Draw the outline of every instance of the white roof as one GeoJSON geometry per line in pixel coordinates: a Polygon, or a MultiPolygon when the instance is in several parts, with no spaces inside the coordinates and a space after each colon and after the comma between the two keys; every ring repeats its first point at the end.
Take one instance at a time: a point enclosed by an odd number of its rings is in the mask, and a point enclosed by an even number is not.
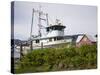
{"type": "Polygon", "coordinates": [[[96,42],[97,40],[95,36],[90,35],[86,35],[90,41],[91,39],[92,42],[96,42]]]}
{"type": "Polygon", "coordinates": [[[77,44],[83,37],[83,35],[82,35],[78,36],[78,37],[76,41],[77,44]]]}
{"type": "MultiPolygon", "coordinates": [[[[97,40],[95,36],[90,35],[86,35],[89,40],[93,42],[96,42],[97,40]]],[[[79,35],[76,41],[77,44],[81,39],[82,39],[84,35],[79,35]]]]}

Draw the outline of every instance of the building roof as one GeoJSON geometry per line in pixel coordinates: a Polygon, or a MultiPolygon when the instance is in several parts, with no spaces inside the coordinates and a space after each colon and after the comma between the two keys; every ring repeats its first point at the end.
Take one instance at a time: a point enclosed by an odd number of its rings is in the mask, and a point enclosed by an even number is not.
{"type": "Polygon", "coordinates": [[[86,36],[87,36],[88,39],[92,42],[96,42],[97,40],[94,36],[85,34],[81,35],[79,35],[76,40],[76,43],[80,42],[83,37],[86,36]]]}
{"type": "Polygon", "coordinates": [[[80,42],[80,41],[83,37],[83,35],[81,35],[77,37],[76,43],[80,42]]]}
{"type": "Polygon", "coordinates": [[[97,40],[95,36],[90,35],[86,35],[90,41],[91,39],[92,42],[96,42],[97,40]]]}

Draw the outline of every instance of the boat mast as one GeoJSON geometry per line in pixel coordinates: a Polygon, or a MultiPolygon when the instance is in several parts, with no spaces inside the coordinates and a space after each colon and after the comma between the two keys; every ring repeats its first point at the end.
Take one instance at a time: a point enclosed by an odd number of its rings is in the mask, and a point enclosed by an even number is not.
{"type": "Polygon", "coordinates": [[[32,51],[33,47],[32,44],[33,46],[32,40],[32,36],[33,28],[33,24],[34,12],[34,7],[32,10],[32,16],[31,27],[30,38],[30,48],[32,51]]]}
{"type": "Polygon", "coordinates": [[[49,26],[48,15],[48,13],[46,13],[46,14],[47,26],[49,26]]]}
{"type": "Polygon", "coordinates": [[[41,6],[39,6],[39,16],[38,20],[39,32],[39,34],[40,38],[42,34],[41,31],[42,28],[46,28],[41,24],[41,21],[45,21],[47,26],[49,26],[48,17],[48,13],[43,13],[45,12],[41,11],[41,6]],[[46,17],[45,18],[41,17],[42,15],[46,17]]]}
{"type": "MultiPolygon", "coordinates": [[[[46,27],[42,25],[41,22],[44,21],[45,21],[47,26],[49,26],[48,17],[48,13],[43,13],[45,12],[41,11],[41,6],[39,6],[39,10],[35,10],[33,7],[32,12],[32,16],[31,27],[30,36],[30,40],[32,38],[33,26],[34,14],[37,13],[38,13],[38,28],[39,26],[38,35],[36,37],[40,36],[41,37],[42,36],[41,29],[46,27]],[[45,16],[45,18],[42,17],[45,16]]],[[[34,35],[33,37],[35,37],[34,35]]]]}
{"type": "Polygon", "coordinates": [[[39,35],[41,38],[41,29],[40,31],[41,27],[40,29],[41,25],[41,12],[42,14],[41,10],[41,6],[39,6],[39,16],[38,21],[39,31],[39,35]]]}
{"type": "Polygon", "coordinates": [[[31,40],[33,29],[33,24],[34,12],[34,7],[32,10],[32,16],[31,27],[30,38],[31,40]]]}

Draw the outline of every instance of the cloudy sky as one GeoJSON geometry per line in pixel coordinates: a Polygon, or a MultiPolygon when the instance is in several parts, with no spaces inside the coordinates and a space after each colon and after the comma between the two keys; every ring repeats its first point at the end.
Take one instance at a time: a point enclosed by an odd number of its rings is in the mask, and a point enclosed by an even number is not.
{"type": "MultiPolygon", "coordinates": [[[[25,40],[27,40],[29,38],[30,34],[31,25],[32,15],[32,10],[33,8],[37,10],[39,9],[39,6],[41,6],[42,11],[46,13],[48,13],[49,17],[49,24],[53,24],[55,23],[55,19],[60,19],[62,24],[66,26],[65,31],[65,35],[82,34],[86,34],[93,35],[97,34],[97,7],[95,6],[90,6],[80,5],[76,5],[60,4],[56,4],[46,3],[42,3],[26,2],[20,2],[22,1],[18,2],[18,1],[14,3],[14,37],[18,39],[25,40]]],[[[35,36],[38,32],[38,18],[37,20],[38,15],[36,13],[34,17],[33,30],[33,34],[35,34],[35,36]]],[[[44,26],[46,25],[43,22],[44,26]]]]}

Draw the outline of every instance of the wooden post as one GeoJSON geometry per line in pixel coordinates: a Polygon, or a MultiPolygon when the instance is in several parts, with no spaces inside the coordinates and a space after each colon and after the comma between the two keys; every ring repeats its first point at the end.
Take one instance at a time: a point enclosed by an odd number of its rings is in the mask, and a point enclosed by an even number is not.
{"type": "Polygon", "coordinates": [[[33,47],[33,42],[31,40],[31,42],[30,45],[31,43],[30,48],[32,51],[33,47]]]}
{"type": "Polygon", "coordinates": [[[20,61],[23,56],[23,46],[21,41],[20,48],[20,61]]]}
{"type": "Polygon", "coordinates": [[[41,49],[43,49],[43,42],[41,42],[41,49]]]}

